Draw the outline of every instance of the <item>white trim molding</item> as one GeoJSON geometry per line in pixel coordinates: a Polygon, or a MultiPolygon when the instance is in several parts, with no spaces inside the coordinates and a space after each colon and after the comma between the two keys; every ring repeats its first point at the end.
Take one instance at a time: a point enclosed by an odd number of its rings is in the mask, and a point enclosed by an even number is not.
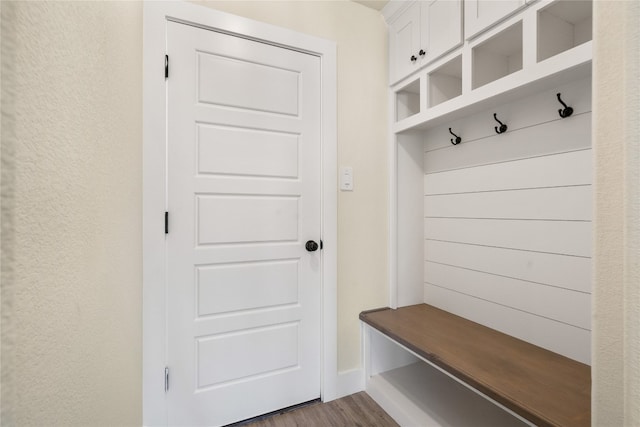
{"type": "Polygon", "coordinates": [[[171,20],[280,46],[318,56],[321,64],[322,202],[322,237],[323,243],[322,288],[322,352],[321,397],[325,402],[362,389],[361,373],[339,374],[337,368],[337,145],[336,46],[333,42],[214,10],[203,6],[182,2],[144,2],[143,31],[143,294],[143,425],[167,425],[167,416],[164,383],[164,372],[166,357],[166,258],[164,224],[164,213],[166,206],[166,90],[163,70],[167,38],[166,23],[171,20]]]}
{"type": "Polygon", "coordinates": [[[394,20],[403,12],[414,2],[410,1],[402,0],[391,0],[384,6],[381,12],[386,22],[388,23],[394,20]]]}
{"type": "Polygon", "coordinates": [[[355,368],[349,370],[338,372],[337,379],[336,394],[334,398],[339,398],[360,392],[365,389],[365,385],[364,368],[355,368]]]}

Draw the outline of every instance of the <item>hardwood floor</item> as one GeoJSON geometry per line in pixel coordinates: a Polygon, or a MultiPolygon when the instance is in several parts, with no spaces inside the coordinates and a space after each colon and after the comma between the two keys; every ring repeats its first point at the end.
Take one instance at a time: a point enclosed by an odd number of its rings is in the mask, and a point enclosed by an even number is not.
{"type": "Polygon", "coordinates": [[[395,427],[399,425],[385,412],[364,392],[361,392],[326,403],[314,403],[298,408],[257,419],[252,421],[239,424],[243,427],[350,427],[395,427]]]}

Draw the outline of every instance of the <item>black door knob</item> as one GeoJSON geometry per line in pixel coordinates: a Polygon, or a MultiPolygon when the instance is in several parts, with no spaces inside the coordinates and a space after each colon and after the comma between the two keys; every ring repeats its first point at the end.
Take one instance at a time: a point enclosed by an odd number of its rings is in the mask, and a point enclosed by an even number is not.
{"type": "Polygon", "coordinates": [[[417,61],[417,57],[414,55],[413,55],[410,57],[410,61],[413,62],[417,61]]]}
{"type": "Polygon", "coordinates": [[[307,251],[312,252],[316,251],[319,247],[319,246],[315,241],[311,240],[310,240],[306,242],[305,247],[307,251]]]}

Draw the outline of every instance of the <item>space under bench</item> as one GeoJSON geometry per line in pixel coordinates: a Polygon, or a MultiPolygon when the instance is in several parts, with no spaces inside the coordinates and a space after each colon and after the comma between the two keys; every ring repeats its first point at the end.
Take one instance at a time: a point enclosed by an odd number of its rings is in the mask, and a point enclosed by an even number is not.
{"type": "Polygon", "coordinates": [[[591,375],[589,366],[426,304],[420,304],[396,309],[381,309],[362,312],[359,317],[364,322],[366,385],[367,392],[402,425],[442,425],[506,426],[527,425],[552,426],[589,426],[591,417],[590,404],[591,375]]]}

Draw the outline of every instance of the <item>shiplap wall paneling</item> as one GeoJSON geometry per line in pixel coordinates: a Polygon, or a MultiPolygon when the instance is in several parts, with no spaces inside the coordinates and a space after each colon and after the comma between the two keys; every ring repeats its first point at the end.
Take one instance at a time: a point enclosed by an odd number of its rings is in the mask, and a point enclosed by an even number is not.
{"type": "Polygon", "coordinates": [[[425,216],[432,218],[475,218],[500,219],[591,221],[591,185],[584,186],[554,187],[542,188],[505,190],[451,194],[429,195],[425,196],[424,206],[425,216]]]}
{"type": "Polygon", "coordinates": [[[506,137],[509,132],[538,124],[554,121],[561,121],[557,110],[563,106],[557,100],[556,93],[561,92],[563,101],[574,109],[574,113],[568,120],[572,120],[592,110],[591,78],[587,77],[562,85],[510,103],[497,105],[492,109],[455,120],[442,125],[428,129],[424,131],[425,143],[425,151],[451,146],[448,127],[452,127],[455,133],[462,135],[462,144],[489,136],[495,135],[494,126],[498,125],[493,118],[493,112],[504,123],[508,124],[508,130],[507,134],[497,136],[506,137]]]}
{"type": "Polygon", "coordinates": [[[522,160],[508,161],[499,163],[448,171],[444,173],[429,173],[424,175],[424,187],[425,195],[468,193],[497,190],[547,188],[552,187],[562,181],[564,186],[573,186],[590,185],[592,181],[591,149],[583,149],[579,151],[550,155],[545,155],[522,160]]]}
{"type": "Polygon", "coordinates": [[[510,220],[497,221],[489,219],[425,218],[425,239],[432,240],[526,251],[568,255],[582,257],[591,257],[591,222],[530,221],[510,220]]]}
{"type": "Polygon", "coordinates": [[[457,169],[473,166],[542,156],[557,153],[589,149],[591,145],[591,96],[590,79],[583,79],[530,97],[518,102],[497,106],[493,109],[427,130],[424,134],[425,154],[424,166],[427,173],[457,169]],[[556,97],[557,92],[562,92],[563,99],[575,109],[573,115],[567,119],[561,119],[558,114],[559,104],[556,97]],[[498,136],[493,129],[498,124],[493,118],[493,112],[504,123],[508,124],[508,132],[498,136]],[[462,138],[462,143],[456,146],[450,144],[449,126],[462,138]],[[550,127],[539,127],[541,123],[549,124],[550,127]],[[568,121],[573,126],[567,126],[568,121]],[[449,155],[455,151],[455,156],[449,155]]]}
{"type": "Polygon", "coordinates": [[[458,123],[464,141],[458,146],[446,145],[448,125],[425,131],[424,176],[424,301],[585,363],[590,360],[592,186],[590,80],[586,79],[466,118],[458,123]],[[561,91],[564,98],[573,100],[574,116],[563,120],[558,115],[555,95],[561,91]],[[493,112],[510,127],[507,133],[498,136],[494,130],[493,112]]]}
{"type": "Polygon", "coordinates": [[[543,317],[572,326],[586,330],[590,330],[590,294],[503,276],[492,273],[480,272],[466,268],[427,261],[424,268],[428,271],[428,283],[435,286],[439,286],[455,292],[471,296],[531,314],[543,317]]]}
{"type": "MultiPolygon", "coordinates": [[[[469,141],[467,134],[461,132],[462,143],[456,146],[451,145],[425,152],[425,172],[429,173],[459,169],[479,165],[544,156],[554,153],[558,153],[589,149],[591,130],[591,113],[584,113],[577,116],[568,118],[575,125],[568,129],[566,122],[554,121],[543,127],[534,126],[511,130],[502,135],[495,134],[469,141]],[[564,141],[560,146],[557,141],[564,141]]],[[[485,125],[491,117],[487,115],[484,120],[485,125]]]]}
{"type": "Polygon", "coordinates": [[[590,331],[578,328],[543,317],[531,314],[475,297],[457,293],[447,289],[425,283],[425,293],[429,295],[427,303],[457,315],[550,350],[586,364],[590,364],[590,347],[591,335],[590,331]],[[473,312],[473,316],[468,315],[473,312]]]}
{"type": "Polygon", "coordinates": [[[518,250],[495,247],[431,240],[425,240],[425,257],[431,262],[445,265],[458,266],[462,265],[471,270],[540,284],[589,294],[591,290],[591,258],[587,257],[567,255],[559,256],[553,253],[534,252],[529,250],[518,250]]]}

